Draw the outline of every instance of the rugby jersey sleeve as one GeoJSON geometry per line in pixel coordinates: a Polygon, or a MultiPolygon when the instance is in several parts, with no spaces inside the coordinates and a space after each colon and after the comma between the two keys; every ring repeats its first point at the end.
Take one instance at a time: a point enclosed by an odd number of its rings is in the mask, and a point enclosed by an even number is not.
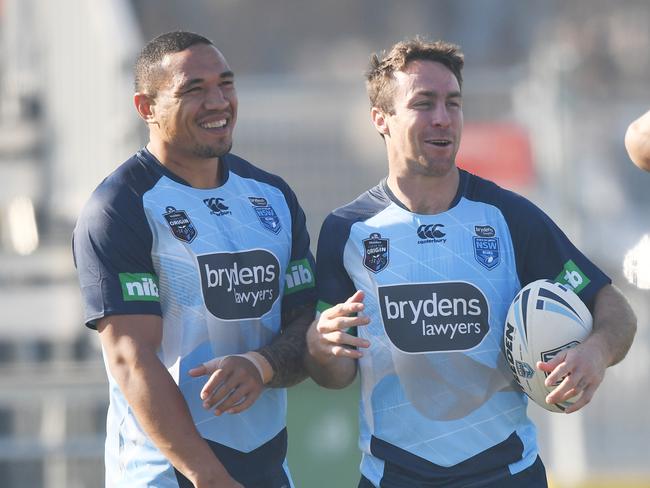
{"type": "Polygon", "coordinates": [[[291,234],[292,238],[290,259],[285,274],[285,284],[282,305],[284,311],[307,304],[312,304],[316,301],[315,278],[315,261],[310,249],[310,238],[307,230],[305,214],[294,193],[285,182],[283,191],[291,214],[292,223],[291,234]]]}
{"type": "Polygon", "coordinates": [[[158,290],[158,282],[151,257],[152,235],[139,196],[133,194],[133,188],[125,186],[117,190],[105,181],[95,192],[81,213],[73,233],[73,255],[81,290],[85,322],[88,327],[95,328],[97,320],[106,316],[120,314],[149,314],[162,315],[158,290]]]}
{"type": "Polygon", "coordinates": [[[506,217],[511,234],[519,279],[522,286],[538,279],[550,279],[570,286],[591,310],[596,293],[605,285],[611,283],[611,279],[584,255],[546,213],[528,200],[508,191],[504,196],[504,201],[501,208],[506,217]]]}
{"type": "Polygon", "coordinates": [[[345,302],[355,291],[355,286],[344,266],[343,256],[346,242],[349,236],[350,224],[347,220],[333,213],[326,218],[321,228],[317,248],[316,273],[317,295],[318,299],[316,311],[321,312],[339,303],[345,302]]]}

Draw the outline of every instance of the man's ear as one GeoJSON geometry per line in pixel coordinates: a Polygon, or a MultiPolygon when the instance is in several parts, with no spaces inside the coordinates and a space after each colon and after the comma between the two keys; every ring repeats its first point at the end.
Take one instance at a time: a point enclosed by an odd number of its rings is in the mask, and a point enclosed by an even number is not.
{"type": "Polygon", "coordinates": [[[134,94],[133,102],[140,117],[148,124],[155,123],[154,110],[155,102],[152,96],[141,92],[138,92],[134,94]]]}
{"type": "Polygon", "coordinates": [[[377,131],[383,136],[389,136],[390,132],[387,123],[387,115],[380,109],[376,107],[372,107],[371,112],[371,118],[374,125],[377,131]]]}

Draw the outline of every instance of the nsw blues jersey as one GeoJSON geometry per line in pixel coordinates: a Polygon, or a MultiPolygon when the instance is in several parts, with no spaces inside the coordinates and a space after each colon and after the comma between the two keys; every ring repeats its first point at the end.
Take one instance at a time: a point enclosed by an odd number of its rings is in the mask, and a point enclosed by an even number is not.
{"type": "Polygon", "coordinates": [[[317,284],[320,310],[344,301],[358,289],[365,291],[365,312],[371,319],[370,325],[358,328],[358,334],[372,343],[359,362],[362,391],[360,407],[360,445],[363,452],[361,473],[378,487],[382,476],[387,486],[410,486],[402,474],[437,483],[480,480],[517,473],[532,465],[537,455],[535,427],[526,415],[527,399],[515,383],[502,351],[505,318],[510,303],[521,286],[538,279],[548,278],[569,284],[588,305],[609,279],[584,256],[543,212],[524,198],[461,170],[458,194],[447,211],[433,215],[412,214],[392,194],[385,181],[329,215],[320,232],[317,257],[317,284]]]}
{"type": "MultiPolygon", "coordinates": [[[[293,192],[282,179],[261,170],[232,154],[221,158],[225,181],[219,188],[195,189],[167,170],[144,148],[125,163],[98,186],[79,218],[73,237],[73,248],[81,286],[86,324],[93,328],[99,318],[117,314],[154,314],[162,317],[163,334],[158,356],[182,391],[200,434],[208,441],[231,474],[241,468],[255,474],[255,470],[235,466],[236,453],[253,453],[258,472],[264,473],[264,463],[283,464],[286,451],[286,390],[266,388],[253,406],[239,414],[218,416],[202,407],[200,391],[207,378],[191,378],[187,371],[214,357],[247,352],[265,346],[281,332],[281,312],[315,300],[313,262],[303,213],[293,192]]],[[[106,450],[107,486],[139,486],[179,487],[173,468],[143,432],[108,369],[110,389],[106,450]]]]}

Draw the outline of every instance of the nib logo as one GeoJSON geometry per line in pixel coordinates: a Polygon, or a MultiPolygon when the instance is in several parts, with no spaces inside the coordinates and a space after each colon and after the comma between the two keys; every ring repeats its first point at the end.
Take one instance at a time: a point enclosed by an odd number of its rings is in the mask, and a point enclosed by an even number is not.
{"type": "Polygon", "coordinates": [[[213,197],[211,198],[207,198],[203,200],[204,204],[210,209],[210,213],[219,216],[230,214],[233,213],[229,209],[229,207],[224,204],[224,198],[217,198],[213,197]]]}
{"type": "Polygon", "coordinates": [[[311,288],[315,286],[314,274],[307,259],[303,259],[298,261],[292,261],[289,265],[285,277],[285,295],[291,294],[304,289],[311,288]]]}
{"type": "Polygon", "coordinates": [[[556,282],[571,287],[574,292],[578,293],[586,287],[590,283],[589,279],[573,261],[570,260],[565,263],[562,271],[555,279],[556,282]]]}
{"type": "Polygon", "coordinates": [[[156,275],[148,273],[118,273],[123,295],[124,301],[159,301],[159,293],[156,275]]]}

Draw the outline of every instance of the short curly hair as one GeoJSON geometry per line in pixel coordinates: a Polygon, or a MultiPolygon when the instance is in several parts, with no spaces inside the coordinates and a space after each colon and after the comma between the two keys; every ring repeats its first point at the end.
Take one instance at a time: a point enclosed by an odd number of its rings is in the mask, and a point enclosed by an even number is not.
{"type": "Polygon", "coordinates": [[[397,71],[403,71],[410,62],[417,60],[427,60],[441,63],[445,66],[455,75],[460,87],[462,87],[462,69],[464,65],[464,56],[457,45],[443,41],[430,42],[420,37],[396,43],[389,51],[371,55],[369,67],[366,73],[366,87],[372,108],[376,107],[386,113],[393,113],[394,108],[393,101],[393,93],[395,86],[395,80],[393,73],[397,71]]]}
{"type": "Polygon", "coordinates": [[[137,57],[134,68],[134,79],[135,91],[155,96],[160,78],[161,74],[160,70],[161,62],[166,55],[183,51],[196,44],[201,44],[214,45],[212,41],[200,35],[191,32],[181,31],[174,31],[166,33],[160,35],[148,42],[137,57]]]}

